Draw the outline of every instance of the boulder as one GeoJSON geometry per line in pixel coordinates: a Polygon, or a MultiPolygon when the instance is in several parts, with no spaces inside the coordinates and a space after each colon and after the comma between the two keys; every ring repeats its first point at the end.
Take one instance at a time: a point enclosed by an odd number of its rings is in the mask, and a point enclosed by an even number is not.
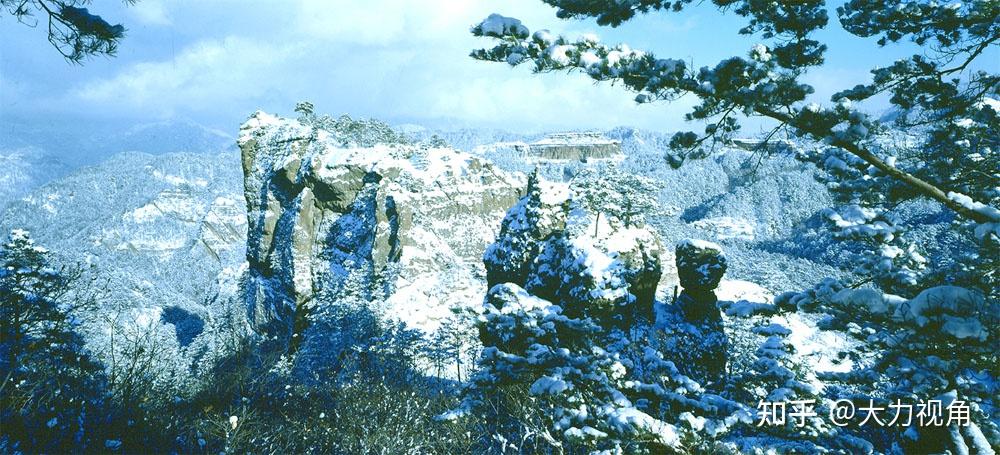
{"type": "Polygon", "coordinates": [[[681,286],[688,291],[701,293],[714,291],[718,286],[727,268],[726,258],[720,246],[711,242],[687,239],[678,242],[675,252],[677,271],[681,286]]]}

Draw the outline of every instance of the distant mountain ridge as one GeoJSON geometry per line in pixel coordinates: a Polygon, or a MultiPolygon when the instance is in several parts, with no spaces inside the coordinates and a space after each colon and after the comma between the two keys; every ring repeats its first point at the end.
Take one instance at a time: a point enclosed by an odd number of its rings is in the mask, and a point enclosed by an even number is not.
{"type": "Polygon", "coordinates": [[[46,182],[63,177],[71,171],[71,167],[57,157],[35,147],[27,146],[0,151],[0,177],[0,212],[1,214],[10,202],[26,194],[35,188],[46,182]]]}
{"type": "Polygon", "coordinates": [[[96,164],[116,153],[128,151],[138,151],[153,154],[177,152],[193,152],[200,153],[217,152],[235,147],[235,135],[210,128],[188,119],[175,119],[130,123],[89,119],[80,119],[71,122],[63,121],[57,124],[45,119],[5,119],[0,136],[0,150],[33,147],[62,158],[67,164],[76,165],[96,164]]]}
{"type": "Polygon", "coordinates": [[[157,155],[176,152],[199,153],[214,153],[235,149],[235,136],[209,128],[187,119],[164,120],[130,125],[85,119],[74,122],[61,122],[57,126],[46,120],[5,120],[0,130],[0,164],[5,165],[5,170],[0,176],[0,211],[11,201],[48,182],[60,178],[81,167],[100,163],[117,153],[134,151],[157,155]]]}

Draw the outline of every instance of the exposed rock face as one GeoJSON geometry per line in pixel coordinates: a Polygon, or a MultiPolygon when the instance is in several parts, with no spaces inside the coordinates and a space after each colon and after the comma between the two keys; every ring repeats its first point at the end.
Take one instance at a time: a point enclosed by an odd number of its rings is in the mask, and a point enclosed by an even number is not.
{"type": "MultiPolygon", "coordinates": [[[[234,245],[245,243],[246,229],[246,216],[243,203],[236,198],[226,197],[217,197],[212,203],[201,221],[200,232],[198,238],[199,243],[211,256],[221,261],[224,255],[232,255],[233,250],[243,253],[243,248],[234,248],[234,245]]],[[[231,264],[231,259],[227,258],[226,262],[231,264]]]]}
{"type": "Polygon", "coordinates": [[[242,126],[240,137],[248,218],[248,274],[244,287],[252,326],[259,332],[284,341],[304,330],[310,309],[323,302],[332,302],[349,292],[355,297],[385,300],[388,312],[415,328],[433,330],[438,320],[450,314],[449,306],[469,305],[481,298],[479,254],[493,239],[504,210],[515,202],[524,180],[464,153],[447,148],[394,144],[358,147],[339,133],[257,112],[242,126]]]}
{"type": "Polygon", "coordinates": [[[603,137],[600,133],[554,133],[543,139],[528,145],[528,149],[532,155],[545,159],[556,160],[571,160],[586,161],[590,159],[606,159],[621,155],[621,143],[603,137]]]}
{"type": "Polygon", "coordinates": [[[564,306],[565,314],[572,317],[589,316],[601,321],[626,325],[639,318],[651,319],[656,287],[660,279],[662,246],[654,233],[646,227],[604,229],[597,237],[593,236],[593,223],[598,221],[596,217],[590,216],[579,207],[566,187],[540,181],[534,176],[529,181],[527,194],[506,214],[497,241],[488,248],[484,257],[491,293],[503,291],[502,283],[514,283],[535,296],[564,306]]]}

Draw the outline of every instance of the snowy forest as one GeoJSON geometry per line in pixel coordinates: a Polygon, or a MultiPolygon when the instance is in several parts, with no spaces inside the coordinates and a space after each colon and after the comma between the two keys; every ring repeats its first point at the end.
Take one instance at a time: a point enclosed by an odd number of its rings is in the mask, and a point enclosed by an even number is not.
{"type": "Polygon", "coordinates": [[[427,454],[994,454],[1000,444],[1000,1],[778,0],[543,0],[464,2],[257,2],[242,13],[226,2],[0,0],[0,184],[0,454],[98,453],[427,454]]]}

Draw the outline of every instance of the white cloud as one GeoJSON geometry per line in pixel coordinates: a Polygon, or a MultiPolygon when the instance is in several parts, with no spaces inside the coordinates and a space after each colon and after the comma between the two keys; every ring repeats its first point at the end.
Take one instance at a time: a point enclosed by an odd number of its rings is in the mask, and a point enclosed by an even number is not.
{"type": "Polygon", "coordinates": [[[156,62],[143,62],[135,64],[111,78],[89,82],[76,90],[75,95],[83,100],[121,107],[132,107],[161,114],[173,112],[178,109],[219,109],[225,103],[252,97],[260,92],[283,82],[269,77],[275,70],[300,55],[301,48],[294,45],[283,46],[239,37],[228,37],[221,40],[203,41],[190,46],[172,59],[156,62]]]}
{"type": "MultiPolygon", "coordinates": [[[[497,67],[489,76],[450,82],[448,86],[436,87],[426,106],[427,111],[451,115],[472,125],[482,124],[501,128],[506,127],[527,130],[602,128],[626,125],[661,129],[669,123],[678,127],[685,104],[637,105],[628,91],[608,84],[595,84],[583,74],[563,74],[533,75],[525,71],[509,71],[497,64],[491,64],[497,67]]],[[[478,65],[492,65],[489,63],[474,63],[478,65]]]]}
{"type": "Polygon", "coordinates": [[[146,25],[167,26],[172,25],[173,22],[168,12],[165,4],[160,0],[141,0],[126,10],[140,23],[146,25]]]}
{"type": "Polygon", "coordinates": [[[438,41],[466,41],[471,37],[467,29],[496,10],[508,11],[526,19],[542,17],[554,18],[553,9],[538,0],[509,0],[501,4],[463,0],[375,0],[363,2],[350,1],[304,0],[298,4],[296,25],[302,33],[315,38],[344,43],[359,43],[367,45],[405,45],[438,41]]]}
{"type": "MultiPolygon", "coordinates": [[[[176,56],[157,61],[135,62],[114,73],[78,85],[70,97],[95,109],[158,116],[202,114],[233,125],[257,108],[288,113],[297,101],[312,100],[320,111],[439,125],[443,123],[528,130],[604,127],[630,125],[660,129],[679,126],[685,104],[675,105],[636,106],[629,92],[606,84],[597,85],[583,74],[534,75],[502,64],[473,61],[467,54],[475,46],[490,46],[489,41],[472,37],[467,28],[495,10],[519,17],[536,26],[557,25],[570,36],[580,32],[580,23],[559,22],[552,13],[552,8],[536,0],[517,0],[498,5],[452,0],[417,2],[405,0],[380,0],[369,4],[308,0],[292,10],[289,21],[256,21],[239,27],[239,36],[203,40],[181,48],[176,56]]],[[[259,16],[267,17],[275,12],[256,11],[259,16]]]]}

